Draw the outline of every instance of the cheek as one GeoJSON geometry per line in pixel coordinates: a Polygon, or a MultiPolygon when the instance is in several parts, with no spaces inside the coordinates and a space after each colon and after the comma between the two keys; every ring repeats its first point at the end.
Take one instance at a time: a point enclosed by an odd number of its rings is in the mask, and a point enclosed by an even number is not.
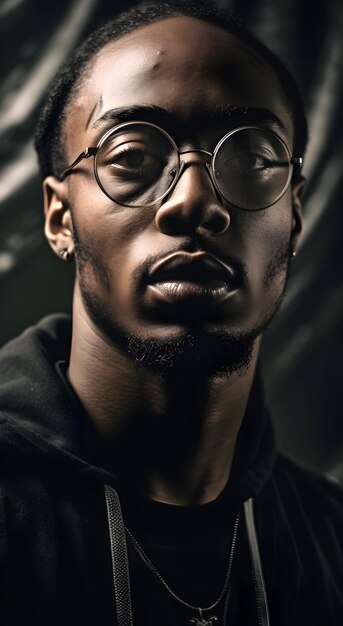
{"type": "Polygon", "coordinates": [[[97,184],[92,169],[80,178],[83,183],[79,185],[75,182],[70,186],[69,193],[70,206],[74,222],[77,228],[81,238],[91,239],[96,247],[106,256],[112,251],[125,244],[125,238],[130,235],[130,229],[128,225],[130,221],[130,217],[126,208],[117,205],[104,194],[97,184]]]}
{"type": "Polygon", "coordinates": [[[129,299],[133,271],[147,255],[146,245],[142,241],[141,233],[145,232],[148,225],[149,215],[117,205],[106,197],[96,185],[95,190],[90,181],[89,185],[73,189],[69,196],[73,222],[77,241],[77,258],[79,271],[87,281],[92,283],[93,288],[107,296],[111,292],[118,299],[129,299]]]}
{"type": "Polygon", "coordinates": [[[285,266],[284,261],[288,259],[288,255],[292,224],[292,215],[290,199],[285,195],[278,203],[263,211],[253,213],[239,212],[232,221],[232,226],[235,230],[235,237],[239,242],[239,251],[240,257],[245,263],[251,290],[256,291],[260,288],[261,283],[265,282],[265,274],[271,272],[271,266],[280,266],[280,273],[282,273],[281,266],[285,266]]]}

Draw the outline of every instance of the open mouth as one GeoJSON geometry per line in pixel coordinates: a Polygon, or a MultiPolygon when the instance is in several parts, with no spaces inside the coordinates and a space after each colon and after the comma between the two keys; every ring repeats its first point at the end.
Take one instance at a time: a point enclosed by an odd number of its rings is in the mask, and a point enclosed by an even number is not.
{"type": "Polygon", "coordinates": [[[165,302],[174,303],[194,300],[199,303],[217,304],[223,302],[237,290],[237,280],[234,270],[230,267],[206,253],[202,252],[193,253],[177,252],[152,266],[148,278],[148,285],[153,291],[156,298],[165,302]]]}

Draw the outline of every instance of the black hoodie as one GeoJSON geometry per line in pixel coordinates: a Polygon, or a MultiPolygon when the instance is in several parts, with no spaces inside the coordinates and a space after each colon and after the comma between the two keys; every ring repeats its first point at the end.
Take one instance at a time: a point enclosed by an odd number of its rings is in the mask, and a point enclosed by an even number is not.
{"type": "MultiPolygon", "coordinates": [[[[256,531],[266,590],[271,626],[343,626],[343,565],[342,495],[338,488],[322,478],[310,474],[276,453],[270,419],[264,409],[260,380],[255,381],[244,420],[238,438],[233,465],[228,486],[212,508],[182,507],[155,507],[138,494],[128,494],[114,475],[100,465],[88,448],[93,426],[60,373],[69,357],[71,326],[68,316],[50,316],[1,349],[0,357],[0,626],[46,625],[87,626],[116,625],[110,540],[103,485],[110,485],[119,493],[125,520],[141,540],[151,537],[151,546],[165,539],[163,526],[169,518],[171,526],[179,521],[190,538],[195,523],[206,532],[206,521],[238,509],[252,497],[256,531]],[[150,525],[149,532],[140,534],[140,529],[150,525]]],[[[232,573],[230,623],[246,625],[264,624],[255,603],[254,581],[244,523],[242,519],[232,573]]],[[[148,598],[150,586],[140,587],[140,576],[147,576],[133,550],[129,549],[133,596],[135,624],[168,626],[166,620],[156,608],[153,617],[144,617],[144,604],[159,607],[160,582],[155,579],[156,597],[148,598]]],[[[171,623],[179,625],[177,611],[171,623]]],[[[190,613],[179,624],[189,623],[190,613]]]]}

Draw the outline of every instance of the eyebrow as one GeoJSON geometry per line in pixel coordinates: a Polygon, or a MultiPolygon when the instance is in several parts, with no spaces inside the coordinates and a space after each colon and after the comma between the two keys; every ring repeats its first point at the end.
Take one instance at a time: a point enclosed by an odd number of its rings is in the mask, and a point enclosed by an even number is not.
{"type": "Polygon", "coordinates": [[[94,121],[91,126],[93,128],[101,128],[108,125],[109,121],[114,125],[126,122],[135,121],[145,121],[153,123],[170,123],[175,116],[169,111],[160,107],[153,105],[133,105],[124,107],[111,109],[102,114],[99,118],[94,121]]]}
{"type": "MultiPolygon", "coordinates": [[[[204,123],[208,122],[212,125],[229,123],[230,128],[242,125],[252,125],[267,124],[275,127],[285,133],[286,127],[278,116],[267,108],[247,107],[240,107],[228,104],[228,105],[218,105],[209,111],[205,110],[192,116],[192,126],[202,128],[204,123]]],[[[180,116],[166,109],[153,105],[133,105],[108,110],[92,123],[92,128],[100,128],[109,126],[109,121],[113,125],[133,121],[144,121],[160,125],[168,131],[180,127],[180,116]]]]}

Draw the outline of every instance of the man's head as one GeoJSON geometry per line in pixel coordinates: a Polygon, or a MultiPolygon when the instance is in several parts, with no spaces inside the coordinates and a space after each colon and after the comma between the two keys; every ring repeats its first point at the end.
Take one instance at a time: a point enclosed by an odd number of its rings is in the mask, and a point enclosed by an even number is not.
{"type": "MultiPolygon", "coordinates": [[[[246,364],[254,342],[276,312],[284,290],[290,253],[296,248],[300,227],[300,204],[301,178],[295,175],[285,194],[271,206],[255,211],[239,208],[216,188],[216,165],[209,171],[209,156],[228,132],[245,126],[261,128],[263,137],[278,137],[294,157],[301,157],[306,140],[306,125],[297,89],[283,66],[261,45],[255,42],[236,21],[199,2],[162,2],[157,7],[150,3],[101,29],[81,49],[58,78],[38,128],[36,143],[45,180],[46,233],[55,252],[75,250],[77,265],[77,296],[92,324],[108,340],[132,353],[143,364],[165,368],[190,364],[213,372],[232,371],[246,364]],[[90,159],[83,159],[63,181],[60,174],[85,148],[96,146],[116,124],[127,121],[146,122],[159,126],[173,141],[185,166],[175,185],[160,202],[134,207],[110,199],[97,184],[90,159]]],[[[105,176],[123,175],[130,165],[130,188],[143,178],[155,157],[142,124],[116,140],[116,160],[104,157],[105,176]],[[136,182],[132,182],[132,167],[136,167],[136,182]]],[[[256,140],[240,133],[234,161],[256,140]]],[[[274,150],[268,142],[253,169],[260,169],[260,161],[274,150]]],[[[257,175],[266,177],[272,166],[257,175]]],[[[127,188],[128,178],[120,184],[127,188]]]]}

